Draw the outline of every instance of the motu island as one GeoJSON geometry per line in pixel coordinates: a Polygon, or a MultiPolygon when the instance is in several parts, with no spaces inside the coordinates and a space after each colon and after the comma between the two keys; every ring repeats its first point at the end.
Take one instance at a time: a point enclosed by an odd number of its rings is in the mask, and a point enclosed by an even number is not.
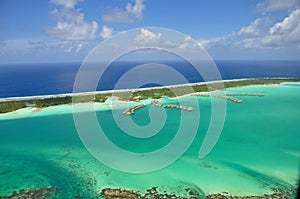
{"type": "MultiPolygon", "coordinates": [[[[171,98],[176,97],[183,95],[190,94],[188,89],[185,87],[192,87],[193,91],[198,93],[203,92],[208,92],[210,86],[210,91],[214,89],[213,82],[206,82],[208,83],[203,83],[187,85],[182,85],[170,86],[155,88],[133,89],[125,91],[106,91],[99,93],[95,93],[92,99],[90,94],[70,94],[47,96],[34,97],[14,98],[0,99],[0,113],[5,113],[28,107],[42,108],[59,105],[72,103],[72,96],[76,96],[76,102],[105,102],[109,97],[114,96],[119,98],[119,100],[128,101],[139,101],[144,100],[149,98],[154,99],[158,99],[167,96],[171,98]],[[176,94],[171,90],[176,89],[176,94]]],[[[299,82],[300,80],[299,78],[263,78],[259,79],[255,79],[233,80],[223,82],[225,88],[229,88],[242,86],[253,85],[258,85],[279,84],[285,82],[299,82]]]]}

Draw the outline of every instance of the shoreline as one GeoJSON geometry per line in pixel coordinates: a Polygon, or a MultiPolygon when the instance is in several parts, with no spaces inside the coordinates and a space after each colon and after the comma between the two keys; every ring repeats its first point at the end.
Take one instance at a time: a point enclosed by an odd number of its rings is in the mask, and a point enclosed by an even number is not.
{"type": "Polygon", "coordinates": [[[236,195],[226,192],[226,191],[214,193],[207,193],[203,192],[200,188],[196,189],[190,188],[185,188],[186,193],[184,195],[178,194],[174,192],[169,193],[165,191],[158,192],[159,187],[155,186],[157,187],[148,188],[144,194],[139,191],[121,188],[104,188],[100,190],[100,196],[106,199],[123,198],[133,199],[137,198],[144,199],[156,198],[177,199],[197,199],[201,198],[214,199],[243,199],[248,198],[259,199],[290,198],[297,194],[297,189],[284,190],[277,188],[271,188],[270,193],[269,192],[259,195],[254,194],[242,195],[236,195]]]}
{"type": "Polygon", "coordinates": [[[119,92],[121,93],[124,92],[129,92],[134,90],[141,91],[156,89],[171,88],[175,88],[187,86],[193,86],[211,84],[215,83],[228,82],[235,82],[251,80],[286,80],[299,79],[300,82],[300,78],[279,77],[274,78],[270,77],[271,78],[248,78],[234,79],[222,80],[203,82],[190,83],[180,84],[170,85],[164,86],[150,87],[144,88],[124,89],[109,90],[99,91],[91,91],[76,93],[63,93],[59,94],[39,95],[28,96],[14,97],[6,97],[0,98],[0,102],[7,101],[17,101],[22,100],[41,99],[52,98],[61,97],[66,97],[81,96],[97,94],[107,94],[119,92]]]}
{"type": "MultiPolygon", "coordinates": [[[[285,177],[290,175],[292,173],[287,173],[286,176],[274,175],[270,170],[270,173],[265,172],[269,170],[260,169],[256,164],[252,165],[250,164],[247,166],[255,171],[259,172],[268,178],[264,179],[264,176],[257,176],[250,173],[250,179],[242,180],[241,184],[246,181],[245,192],[239,186],[228,189],[228,186],[222,187],[217,182],[215,185],[213,180],[197,180],[191,179],[191,183],[182,184],[178,184],[190,189],[190,191],[194,192],[190,195],[198,194],[196,186],[200,187],[207,198],[212,199],[224,198],[241,199],[248,197],[260,199],[273,198],[284,198],[280,191],[272,190],[267,187],[281,188],[282,191],[282,186],[271,186],[271,184],[276,185],[276,183],[279,185],[286,185],[283,190],[291,190],[295,191],[298,189],[294,185],[294,181],[290,182],[285,177]],[[274,183],[270,183],[265,189],[267,191],[263,192],[259,189],[256,190],[256,184],[260,184],[260,182],[268,182],[269,177],[274,177],[274,183]],[[207,186],[202,182],[206,182],[205,181],[213,186],[207,186]],[[255,179],[258,178],[257,181],[253,181],[253,183],[251,179],[255,179]],[[293,189],[289,189],[289,187],[295,187],[293,189]],[[281,184],[280,182],[286,182],[281,184]],[[275,179],[279,179],[278,181],[275,179]]],[[[113,198],[119,196],[129,196],[136,193],[140,194],[140,198],[144,197],[146,199],[147,189],[151,190],[151,187],[156,186],[158,187],[158,192],[154,194],[152,190],[149,198],[155,195],[167,194],[171,198],[191,199],[194,197],[190,197],[182,193],[185,193],[183,188],[178,192],[174,191],[176,186],[171,185],[164,187],[163,185],[168,183],[168,180],[162,182],[161,184],[160,181],[153,183],[149,183],[149,185],[137,186],[137,185],[142,184],[143,181],[138,181],[138,177],[136,179],[138,183],[135,185],[129,186],[122,186],[126,180],[121,180],[113,185],[108,183],[116,177],[118,173],[111,172],[110,170],[104,170],[103,176],[96,175],[97,185],[96,189],[91,190],[96,190],[99,195],[102,191],[103,196],[108,199],[110,195],[112,199],[113,198]],[[105,176],[109,176],[106,181],[101,181],[105,176]],[[177,195],[175,198],[173,194],[177,195]]],[[[226,174],[223,176],[229,176],[235,180],[228,179],[228,183],[230,186],[230,183],[237,179],[242,179],[239,177],[235,178],[235,174],[237,176],[241,175],[241,171],[233,169],[234,172],[236,171],[239,173],[233,173],[229,172],[226,175],[227,170],[228,172],[228,167],[225,168],[224,172],[221,169],[221,164],[213,159],[209,159],[199,164],[201,169],[202,167],[206,174],[211,167],[212,172],[217,172],[216,168],[222,171],[221,172],[226,174]]],[[[278,91],[276,88],[282,88],[285,83],[281,84],[273,84],[263,85],[245,86],[233,88],[234,92],[246,92],[248,91],[252,93],[260,92],[267,93],[268,89],[274,89],[278,91]]],[[[56,110],[60,115],[60,113],[64,114],[66,110],[71,110],[72,104],[67,104],[69,105],[55,106],[38,110],[43,114],[53,114],[56,110]]],[[[69,159],[76,159],[80,157],[85,161],[79,162],[78,161],[78,165],[85,165],[84,169],[85,168],[93,170],[94,165],[89,163],[90,164],[80,164],[87,161],[83,156],[76,156],[77,155],[66,158],[69,159]]],[[[177,169],[184,168],[180,166],[198,163],[193,161],[188,157],[183,159],[182,164],[175,167],[173,167],[177,169]]],[[[180,179],[180,181],[185,182],[187,178],[182,178],[183,175],[169,175],[165,173],[166,176],[176,179],[180,179]]],[[[100,108],[105,107],[111,103],[107,101],[105,106],[105,103],[96,103],[95,110],[97,110],[98,105],[100,108]]],[[[193,176],[193,173],[203,169],[193,170],[194,167],[190,167],[191,171],[190,174],[186,174],[186,176],[193,176]]],[[[285,173],[285,167],[282,167],[280,171],[281,173],[285,173]]],[[[267,99],[277,99],[273,96],[268,94],[269,98],[267,99]]],[[[298,90],[298,86],[294,88],[293,92],[298,90]]],[[[160,176],[161,172],[157,175],[151,176],[152,177],[160,176]]],[[[32,190],[25,190],[29,193],[32,193],[32,190]]],[[[128,102],[131,104],[138,103],[134,102],[128,102]]],[[[171,173],[176,173],[170,170],[169,174],[171,173]]],[[[292,87],[287,86],[287,90],[292,87]]],[[[120,103],[117,99],[115,103],[120,103]]],[[[51,153],[56,152],[51,149],[51,153]]],[[[193,198],[203,198],[199,196],[193,198]]],[[[96,167],[101,170],[102,167],[96,167]]],[[[204,174],[202,178],[207,177],[204,174]]],[[[255,104],[252,108],[256,108],[255,104]]],[[[218,172],[217,174],[212,176],[218,176],[218,172]]],[[[223,177],[219,179],[227,179],[223,177]]],[[[198,192],[202,196],[201,191],[198,192]]],[[[239,114],[239,111],[234,113],[239,114]]],[[[250,103],[248,107],[252,106],[250,103]]],[[[162,99],[163,102],[166,99],[162,99]]],[[[36,108],[32,108],[33,111],[36,108]]],[[[292,197],[286,197],[291,199],[292,197]]],[[[199,174],[200,178],[202,175],[199,174]]],[[[300,96],[297,94],[298,98],[300,96]]],[[[140,103],[145,103],[141,101],[140,103]]],[[[240,140],[235,140],[238,142],[240,140]]],[[[145,182],[147,179],[145,177],[145,182]]],[[[39,188],[37,186],[37,191],[39,188]]],[[[204,100],[206,101],[210,99],[204,100]]],[[[294,196],[294,192],[292,195],[294,196]]]]}
{"type": "MultiPolygon", "coordinates": [[[[142,104],[150,105],[153,100],[157,100],[162,103],[170,102],[170,100],[177,100],[180,98],[184,98],[192,96],[198,96],[194,94],[197,94],[211,96],[211,92],[207,91],[203,91],[199,92],[195,92],[175,97],[169,98],[164,98],[154,99],[150,98],[137,101],[128,101],[119,99],[115,96],[108,97],[104,102],[99,102],[95,101],[91,102],[81,102],[84,103],[92,103],[95,111],[116,110],[123,110],[121,109],[127,110],[128,108],[142,104]]],[[[52,115],[74,113],[73,103],[65,103],[61,104],[43,107],[25,107],[17,109],[13,111],[7,112],[1,112],[1,108],[0,111],[0,120],[14,119],[18,118],[42,116],[48,115],[52,115]]],[[[226,93],[231,91],[231,89],[247,87],[254,86],[271,86],[282,85],[279,83],[274,83],[272,84],[262,84],[239,86],[232,87],[226,88],[226,93]]],[[[283,84],[293,82],[298,82],[296,81],[286,81],[282,83],[283,84]]],[[[86,112],[83,108],[82,110],[76,110],[79,112],[86,112]]],[[[300,83],[300,79],[298,79],[299,85],[300,83]]],[[[4,102],[0,102],[0,108],[2,103],[4,102]]],[[[10,103],[9,101],[4,103],[10,103]]]]}
{"type": "MultiPolygon", "coordinates": [[[[110,188],[112,187],[101,188],[98,191],[94,190],[94,194],[104,198],[107,199],[123,198],[132,199],[150,199],[154,198],[177,199],[197,199],[201,198],[214,199],[243,199],[247,198],[260,199],[289,198],[295,196],[297,193],[297,188],[293,189],[284,190],[277,188],[271,188],[271,193],[266,192],[265,194],[258,195],[254,194],[244,195],[233,195],[225,191],[217,193],[207,193],[203,192],[200,188],[193,188],[187,187],[184,194],[180,194],[173,192],[169,192],[160,190],[160,187],[154,186],[143,191],[144,193],[139,192],[141,191],[122,188],[110,188]]],[[[39,196],[39,198],[46,198],[51,197],[58,196],[60,189],[55,187],[49,186],[51,187],[47,187],[28,189],[23,189],[14,192],[8,196],[1,196],[1,198],[5,198],[16,199],[22,197],[29,198],[33,196],[39,196]]]]}
{"type": "Polygon", "coordinates": [[[129,89],[102,91],[62,94],[19,97],[0,98],[0,115],[7,113],[15,112],[21,109],[36,108],[43,108],[61,105],[80,103],[106,103],[116,98],[117,101],[124,102],[140,102],[146,100],[153,99],[151,100],[163,99],[167,97],[171,99],[176,99],[180,97],[188,96],[194,93],[209,93],[215,91],[237,87],[256,85],[274,85],[289,82],[300,82],[300,78],[249,78],[247,79],[237,79],[217,81],[182,84],[156,87],[129,89]],[[219,86],[221,82],[223,85],[219,86]],[[176,89],[176,95],[174,92],[176,89]]]}

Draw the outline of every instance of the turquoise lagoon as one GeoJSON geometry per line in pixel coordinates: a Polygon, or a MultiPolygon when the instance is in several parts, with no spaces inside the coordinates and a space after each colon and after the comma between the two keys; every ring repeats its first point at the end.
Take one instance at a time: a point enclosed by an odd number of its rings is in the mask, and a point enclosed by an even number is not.
{"type": "MultiPolygon", "coordinates": [[[[73,198],[80,195],[84,198],[98,198],[100,190],[107,187],[131,189],[143,192],[147,189],[157,186],[158,190],[177,193],[182,195],[186,194],[185,188],[190,188],[196,192],[206,194],[227,192],[233,195],[260,195],[272,193],[272,188],[296,191],[299,181],[300,140],[300,84],[292,83],[285,84],[262,86],[250,86],[228,89],[227,92],[252,93],[264,93],[264,97],[243,96],[244,103],[227,102],[226,119],[222,133],[216,145],[209,155],[203,159],[198,159],[198,153],[209,124],[211,113],[210,98],[197,97],[200,106],[201,118],[197,135],[189,149],[175,162],[169,166],[157,171],[141,174],[126,173],[109,168],[95,159],[84,147],[78,135],[74,124],[71,105],[65,105],[40,109],[23,109],[15,112],[0,115],[0,196],[6,196],[11,195],[13,191],[36,189],[49,186],[59,188],[58,198],[73,198]]],[[[166,124],[159,134],[144,140],[134,139],[126,135],[118,128],[113,119],[111,108],[108,103],[96,105],[98,119],[102,121],[104,129],[108,137],[121,147],[130,151],[143,152],[158,149],[166,144],[175,136],[180,121],[180,111],[172,109],[167,109],[168,118],[166,124]]],[[[137,111],[132,117],[137,124],[146,125],[151,121],[148,115],[150,105],[137,111]]],[[[121,114],[126,108],[121,101],[119,107],[112,107],[121,114]]],[[[162,99],[162,103],[177,103],[177,99],[162,99]]],[[[182,98],[187,105],[194,98],[187,96],[182,98]]]]}

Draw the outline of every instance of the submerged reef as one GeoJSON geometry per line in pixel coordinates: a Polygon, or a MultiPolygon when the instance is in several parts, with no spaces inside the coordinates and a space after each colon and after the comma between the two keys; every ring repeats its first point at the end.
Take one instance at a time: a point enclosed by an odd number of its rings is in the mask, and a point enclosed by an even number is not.
{"type": "Polygon", "coordinates": [[[55,198],[56,195],[59,190],[58,188],[48,187],[46,188],[42,188],[38,189],[30,190],[27,191],[23,189],[18,192],[13,192],[12,195],[4,197],[0,197],[2,199],[50,199],[55,198]]]}
{"type": "Polygon", "coordinates": [[[100,196],[106,199],[289,199],[292,197],[283,191],[279,189],[275,188],[272,189],[273,193],[260,195],[238,196],[231,195],[226,192],[205,195],[203,194],[188,188],[184,190],[188,191],[187,192],[187,196],[183,196],[177,195],[174,193],[165,193],[167,192],[160,193],[157,191],[157,187],[153,187],[150,189],[146,190],[146,191],[145,195],[137,191],[118,188],[105,188],[100,191],[100,196]]]}
{"type": "MultiPolygon", "coordinates": [[[[210,194],[205,195],[202,190],[198,188],[197,190],[189,188],[185,189],[186,193],[184,195],[180,195],[175,193],[168,193],[165,191],[158,191],[158,187],[151,187],[153,188],[147,189],[145,193],[140,193],[142,192],[127,189],[117,188],[104,188],[99,192],[99,197],[106,199],[285,199],[296,198],[297,194],[296,191],[291,191],[294,193],[287,193],[287,192],[277,188],[272,188],[272,193],[260,195],[253,195],[243,196],[231,195],[226,192],[210,194]]],[[[29,190],[25,190],[23,189],[18,192],[13,192],[11,196],[0,197],[0,199],[50,199],[59,198],[57,194],[59,191],[63,191],[58,188],[48,187],[44,188],[29,190]]],[[[82,199],[83,197],[79,196],[75,196],[74,199],[82,199]]]]}

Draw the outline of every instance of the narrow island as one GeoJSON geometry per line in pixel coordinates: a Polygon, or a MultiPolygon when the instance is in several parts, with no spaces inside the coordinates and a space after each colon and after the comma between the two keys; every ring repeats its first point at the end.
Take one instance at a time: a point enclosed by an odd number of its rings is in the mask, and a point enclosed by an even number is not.
{"type": "MultiPolygon", "coordinates": [[[[139,101],[151,98],[152,100],[163,98],[166,96],[172,98],[184,95],[189,94],[191,89],[186,88],[192,88],[193,92],[198,93],[212,91],[218,89],[214,87],[215,82],[201,82],[197,83],[188,85],[177,85],[153,88],[134,89],[109,91],[95,92],[93,94],[89,93],[76,94],[76,93],[61,95],[57,95],[33,97],[28,97],[6,98],[0,99],[0,113],[6,113],[15,111],[27,107],[42,108],[59,105],[68,104],[72,104],[74,95],[76,98],[76,102],[80,103],[89,102],[98,102],[103,103],[110,97],[114,96],[123,101],[132,101],[139,102],[139,101]],[[176,89],[176,94],[171,90],[176,89]]],[[[245,86],[252,85],[262,85],[279,84],[285,82],[300,82],[300,78],[259,78],[257,79],[227,80],[222,81],[225,89],[235,87],[245,86]]],[[[237,99],[229,97],[231,95],[226,95],[229,100],[235,101],[237,99]]],[[[235,102],[241,102],[240,100],[235,102]]]]}
{"type": "MultiPolygon", "coordinates": [[[[98,194],[101,198],[108,199],[288,199],[292,196],[296,194],[295,192],[288,190],[282,190],[275,188],[272,189],[272,193],[260,195],[240,196],[231,195],[226,192],[210,194],[206,194],[198,187],[195,189],[189,188],[185,188],[186,193],[185,196],[181,195],[178,195],[174,193],[168,193],[165,191],[158,191],[159,187],[153,187],[146,190],[147,191],[143,194],[138,191],[131,190],[119,188],[104,188],[100,190],[98,194]]],[[[30,190],[26,191],[21,189],[19,192],[14,192],[11,196],[2,197],[0,198],[7,199],[34,198],[43,199],[56,198],[58,193],[60,190],[57,188],[50,187],[44,188],[30,190]]],[[[81,196],[75,196],[74,199],[81,199],[81,196]]]]}

